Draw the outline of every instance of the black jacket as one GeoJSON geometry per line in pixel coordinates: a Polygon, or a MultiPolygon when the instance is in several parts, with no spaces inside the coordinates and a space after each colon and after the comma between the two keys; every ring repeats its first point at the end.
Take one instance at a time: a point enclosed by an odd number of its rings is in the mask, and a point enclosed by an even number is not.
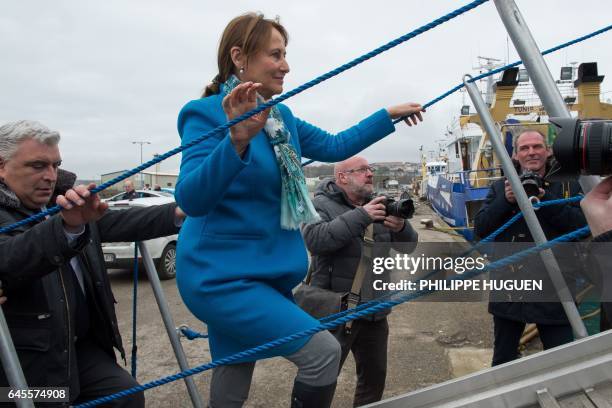
{"type": "MultiPolygon", "coordinates": [[[[174,224],[175,203],[161,206],[114,211],[108,211],[99,221],[86,225],[85,233],[69,245],[59,213],[43,221],[20,227],[0,236],[0,277],[7,300],[3,308],[27,383],[31,386],[70,387],[70,397],[72,401],[78,396],[79,384],[75,348],[76,321],[81,310],[75,310],[77,292],[80,288],[70,264],[70,258],[78,257],[82,272],[88,276],[88,304],[91,310],[90,329],[100,347],[115,358],[114,347],[125,357],[114,308],[115,301],[104,264],[101,242],[126,241],[138,241],[177,233],[178,229],[174,224]]],[[[7,226],[30,216],[33,212],[23,207],[15,195],[4,185],[0,183],[0,226],[7,226]]],[[[0,386],[9,386],[4,373],[0,368],[0,386]]]]}
{"type": "MultiPolygon", "coordinates": [[[[313,203],[322,220],[303,226],[302,233],[307,247],[311,255],[310,273],[312,285],[342,293],[350,291],[361,256],[362,240],[366,229],[372,222],[366,211],[361,207],[356,207],[350,204],[344,192],[337,186],[333,180],[324,180],[317,188],[313,203]]],[[[403,230],[397,233],[392,232],[382,224],[374,224],[374,241],[381,243],[390,243],[397,250],[403,252],[411,252],[417,244],[418,235],[407,221],[403,230]]],[[[362,290],[362,301],[367,301],[380,296],[380,292],[374,291],[372,287],[373,275],[371,269],[367,269],[362,290]]],[[[389,245],[374,246],[374,257],[385,257],[389,255],[389,245]]],[[[388,281],[390,276],[386,273],[376,278],[388,281]]],[[[386,316],[390,311],[373,316],[376,319],[386,316]]]]}
{"type": "MultiPolygon", "coordinates": [[[[490,302],[489,307],[489,312],[499,317],[517,321],[547,324],[567,324],[568,320],[560,303],[544,302],[535,303],[525,302],[490,302]]],[[[505,180],[498,180],[493,183],[483,205],[475,217],[475,233],[481,238],[485,238],[504,224],[514,215],[520,211],[518,205],[509,203],[505,197],[505,180]]],[[[586,220],[578,203],[571,203],[542,207],[536,211],[537,217],[548,240],[552,239],[575,230],[586,225],[586,220]]],[[[545,194],[542,201],[571,197],[582,193],[579,185],[575,182],[552,182],[544,181],[545,194]]],[[[513,224],[496,237],[495,242],[534,242],[523,217],[513,224]]],[[[545,270],[542,261],[538,258],[533,261],[541,263],[538,270],[545,270]]],[[[496,252],[495,257],[500,258],[511,254],[496,252]]],[[[505,274],[503,279],[514,279],[511,274],[505,274]]],[[[557,259],[563,272],[563,262],[557,259]]]]}

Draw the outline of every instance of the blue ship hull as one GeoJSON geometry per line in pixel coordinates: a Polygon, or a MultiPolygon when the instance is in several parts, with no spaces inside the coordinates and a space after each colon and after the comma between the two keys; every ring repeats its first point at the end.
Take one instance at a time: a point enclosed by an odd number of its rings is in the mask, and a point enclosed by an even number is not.
{"type": "Polygon", "coordinates": [[[474,241],[475,238],[473,230],[473,219],[488,193],[490,187],[473,187],[470,185],[468,172],[461,172],[449,174],[440,174],[435,176],[431,176],[427,186],[427,198],[436,212],[441,218],[469,241],[474,241]],[[453,181],[449,180],[449,176],[453,176],[453,181]]]}

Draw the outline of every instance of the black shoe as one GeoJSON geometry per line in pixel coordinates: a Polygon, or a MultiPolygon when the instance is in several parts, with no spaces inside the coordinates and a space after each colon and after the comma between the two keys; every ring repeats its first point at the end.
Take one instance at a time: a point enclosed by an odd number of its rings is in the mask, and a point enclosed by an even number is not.
{"type": "Polygon", "coordinates": [[[333,398],[337,382],[324,386],[313,386],[305,384],[301,382],[296,381],[295,380],[291,398],[291,408],[329,408],[333,399],[333,398]]]}

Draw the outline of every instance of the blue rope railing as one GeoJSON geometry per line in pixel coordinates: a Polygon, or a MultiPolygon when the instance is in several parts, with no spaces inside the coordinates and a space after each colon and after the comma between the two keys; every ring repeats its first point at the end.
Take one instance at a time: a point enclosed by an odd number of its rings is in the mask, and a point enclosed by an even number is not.
{"type": "Polygon", "coordinates": [[[590,233],[590,229],[587,225],[574,231],[557,238],[536,246],[506,257],[501,260],[489,264],[490,268],[484,268],[487,269],[495,269],[504,266],[511,265],[526,257],[550,248],[561,242],[568,242],[588,236],[590,233]]]}
{"type": "MultiPolygon", "coordinates": [[[[520,212],[516,214],[509,220],[495,231],[485,238],[480,241],[472,250],[476,249],[482,243],[491,242],[500,234],[504,231],[515,222],[519,219],[523,217],[523,213],[520,212]]],[[[571,203],[580,201],[583,197],[582,195],[578,195],[573,197],[565,199],[559,199],[551,200],[540,202],[533,204],[533,207],[537,209],[538,208],[564,203],[571,203]]]]}
{"type": "MultiPolygon", "coordinates": [[[[331,72],[313,80],[254,109],[225,124],[210,131],[186,145],[178,147],[112,179],[104,183],[92,190],[93,193],[97,193],[178,153],[199,143],[209,137],[228,129],[232,126],[280,102],[354,66],[349,64],[361,59],[357,59],[344,65],[331,72]]],[[[8,232],[14,229],[32,222],[44,219],[47,215],[53,215],[61,210],[57,205],[11,225],[0,228],[0,234],[8,232]]],[[[612,29],[612,24],[589,34],[559,45],[541,53],[545,55],[593,37],[604,33],[612,29]]],[[[438,23],[431,27],[424,26],[377,49],[360,58],[363,58],[391,44],[396,45],[395,41],[401,40],[406,41],[448,20],[437,22],[445,17],[443,17],[429,24],[438,23]]],[[[425,109],[446,98],[463,87],[462,83],[423,105],[425,109]]],[[[472,78],[471,82],[493,75],[506,69],[522,64],[520,60],[513,63],[472,78]]],[[[459,9],[452,13],[457,13],[453,18],[479,5],[488,0],[481,0],[465,5],[467,9],[459,13],[463,8],[459,9]]],[[[374,54],[357,63],[362,62],[376,55],[374,54]]],[[[404,119],[400,118],[393,122],[396,123],[404,119]]],[[[312,163],[313,159],[304,165],[312,163]]]]}
{"type": "MultiPolygon", "coordinates": [[[[248,112],[233,120],[210,131],[204,135],[188,144],[176,148],[147,162],[104,183],[92,190],[95,194],[145,169],[187,149],[209,137],[228,129],[232,126],[260,112],[268,107],[272,106],[329,78],[324,75],[270,101],[253,110],[248,112]]],[[[56,205],[44,211],[8,226],[0,228],[0,234],[8,232],[16,228],[44,218],[59,212],[60,208],[56,205]]],[[[612,29],[612,24],[601,29],[544,51],[543,55],[551,53],[606,32],[612,29]]],[[[423,108],[427,108],[449,96],[463,87],[463,84],[459,84],[450,90],[424,104],[423,108]]],[[[500,72],[504,70],[522,64],[520,60],[513,63],[472,78],[472,82],[500,72]]],[[[413,35],[403,40],[405,41],[432,28],[424,29],[427,25],[404,36],[413,35]]],[[[468,4],[464,7],[471,7],[464,12],[476,7],[486,0],[468,4]]],[[[343,70],[334,74],[335,75],[352,67],[346,67],[352,63],[348,63],[325,75],[341,69],[343,70]]],[[[314,159],[303,164],[305,165],[312,163],[314,159]]],[[[396,123],[404,119],[400,118],[393,122],[396,123]]],[[[384,46],[373,51],[381,50],[384,46]]],[[[436,23],[439,19],[431,23],[436,23]]],[[[398,39],[387,44],[391,44],[398,39]]],[[[457,13],[460,9],[453,13],[457,13]]]]}
{"type": "MultiPolygon", "coordinates": [[[[374,304],[361,310],[354,309],[352,313],[303,331],[275,340],[209,363],[205,364],[165,377],[107,396],[103,397],[75,406],[75,408],[91,407],[140,392],[200,373],[222,365],[231,364],[244,359],[256,357],[260,353],[301,338],[310,336],[320,331],[332,329],[349,321],[370,315],[434,292],[436,290],[421,290],[406,294],[399,292],[395,294],[396,298],[374,304]]],[[[587,235],[591,232],[587,226],[573,232],[566,234],[548,242],[522,251],[501,260],[490,263],[481,270],[474,270],[450,279],[458,279],[463,280],[475,277],[488,271],[515,263],[519,260],[543,250],[548,249],[559,243],[571,241],[587,235]]]]}
{"type": "MultiPolygon", "coordinates": [[[[177,147],[110,180],[91,190],[92,193],[97,193],[115,184],[197,144],[204,140],[227,130],[231,127],[275,105],[331,78],[405,42],[483,4],[489,0],[476,0],[385,44],[341,66],[318,77],[280,96],[262,104],[250,111],[209,131],[203,135],[184,145],[177,147]]],[[[41,220],[60,211],[60,207],[56,205],[12,225],[0,229],[0,233],[4,233],[33,221],[41,220]]]]}
{"type": "MultiPolygon", "coordinates": [[[[541,55],[546,55],[557,51],[583,41],[604,33],[612,29],[612,25],[607,26],[602,28],[591,33],[567,42],[558,45],[542,52],[541,55]]],[[[487,77],[504,71],[507,69],[518,66],[522,64],[522,59],[493,70],[474,77],[468,81],[470,82],[474,82],[487,77]]],[[[426,103],[423,107],[426,108],[446,98],[465,86],[462,82],[446,92],[426,103]]]]}
{"type": "MultiPolygon", "coordinates": [[[[359,304],[357,307],[329,315],[319,320],[322,324],[333,320],[365,309],[373,305],[392,298],[403,291],[392,291],[373,300],[359,304]]],[[[513,216],[510,220],[463,254],[464,256],[478,249],[484,243],[493,241],[497,236],[516,221],[522,217],[522,211],[513,216]]],[[[580,201],[583,197],[581,194],[570,198],[550,200],[533,204],[533,206],[538,208],[555,205],[571,203],[580,201]]],[[[207,338],[207,335],[203,335],[188,328],[184,331],[185,326],[181,326],[181,332],[190,340],[198,338],[207,338]]],[[[418,280],[426,280],[430,278],[441,271],[437,270],[429,273],[425,276],[418,280]]]]}
{"type": "Polygon", "coordinates": [[[199,338],[203,338],[205,339],[209,337],[208,334],[199,333],[199,332],[193,330],[187,326],[185,325],[184,325],[179,327],[179,331],[181,335],[182,335],[189,340],[194,340],[199,338]]]}

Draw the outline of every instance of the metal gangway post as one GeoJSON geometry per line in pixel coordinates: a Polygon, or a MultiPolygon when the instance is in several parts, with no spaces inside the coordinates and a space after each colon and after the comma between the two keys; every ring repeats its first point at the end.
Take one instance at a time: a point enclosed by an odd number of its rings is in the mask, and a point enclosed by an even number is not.
{"type": "MultiPolygon", "coordinates": [[[[142,257],[146,272],[162,317],[170,341],[181,371],[189,369],[188,363],[178,335],[174,321],[167,305],[167,303],[154,263],[146,246],[143,242],[138,242],[138,247],[142,257]]],[[[192,376],[184,379],[191,400],[194,407],[199,408],[205,408],[192,376]]]]}
{"type": "MultiPolygon", "coordinates": [[[[495,123],[475,83],[470,81],[472,77],[465,74],[463,81],[465,86],[491,142],[495,152],[500,159],[505,174],[510,183],[518,204],[524,216],[527,225],[536,244],[540,245],[548,242],[536,215],[535,211],[520,181],[519,177],[503,144],[500,132],[495,123]]],[[[583,338],[588,335],[570,292],[563,278],[558,264],[551,249],[540,251],[540,256],[551,279],[573,330],[576,338],[583,338]]]]}
{"type": "MultiPolygon", "coordinates": [[[[28,387],[14,346],[2,308],[0,306],[0,356],[5,374],[12,389],[19,390],[27,390],[28,387]]],[[[35,408],[32,399],[15,399],[15,403],[18,408],[35,408]]]]}
{"type": "MultiPolygon", "coordinates": [[[[526,69],[548,115],[553,117],[571,118],[570,113],[534,39],[514,0],[494,0],[498,13],[526,69]]],[[[600,180],[600,176],[580,176],[579,181],[584,192],[589,192],[600,180]]]]}

